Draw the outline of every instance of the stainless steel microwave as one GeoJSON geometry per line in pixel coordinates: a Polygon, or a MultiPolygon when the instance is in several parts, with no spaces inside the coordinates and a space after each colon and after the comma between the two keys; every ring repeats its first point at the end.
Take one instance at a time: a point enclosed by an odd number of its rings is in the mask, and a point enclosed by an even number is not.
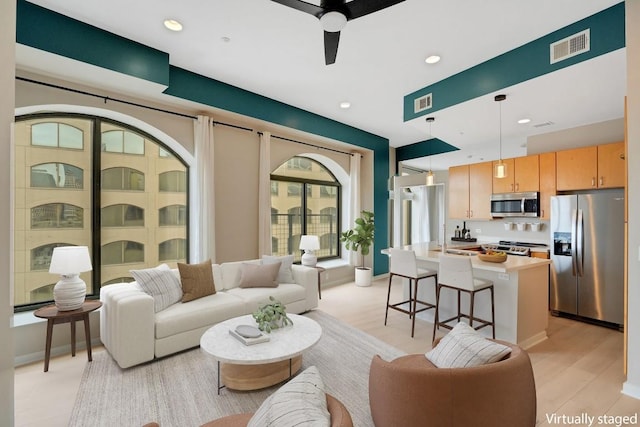
{"type": "Polygon", "coordinates": [[[491,197],[491,216],[495,218],[508,217],[540,217],[539,192],[525,192],[523,193],[507,193],[493,194],[491,197]]]}

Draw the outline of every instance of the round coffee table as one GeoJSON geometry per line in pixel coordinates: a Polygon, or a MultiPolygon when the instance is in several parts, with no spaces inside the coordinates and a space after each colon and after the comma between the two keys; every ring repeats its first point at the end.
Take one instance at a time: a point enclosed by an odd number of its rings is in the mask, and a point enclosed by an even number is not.
{"type": "Polygon", "coordinates": [[[254,390],[272,386],[288,379],[294,374],[300,370],[302,363],[302,353],[317,343],[321,337],[322,329],[316,321],[307,317],[288,313],[289,318],[293,321],[293,325],[273,330],[269,335],[269,341],[251,345],[245,345],[230,334],[228,330],[234,330],[239,325],[257,325],[251,314],[230,319],[217,324],[206,331],[201,338],[200,345],[202,349],[213,356],[218,361],[218,374],[217,378],[218,394],[221,388],[225,387],[236,390],[254,390]]]}

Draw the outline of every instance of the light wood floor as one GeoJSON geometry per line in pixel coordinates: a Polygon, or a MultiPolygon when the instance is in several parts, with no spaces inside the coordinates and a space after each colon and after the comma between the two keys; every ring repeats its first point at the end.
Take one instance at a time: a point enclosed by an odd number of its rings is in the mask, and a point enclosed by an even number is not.
{"type": "MultiPolygon", "coordinates": [[[[546,419],[553,414],[571,416],[586,414],[590,416],[632,416],[640,413],[640,401],[620,393],[624,379],[622,368],[623,335],[616,331],[575,321],[550,316],[548,334],[550,339],[528,350],[533,363],[538,399],[538,426],[556,426],[569,424],[546,419]]],[[[79,351],[76,357],[63,356],[52,359],[48,373],[42,373],[42,362],[17,368],[15,372],[15,407],[16,427],[45,426],[51,427],[67,426],[86,361],[86,352],[79,351]]],[[[324,311],[408,353],[424,353],[430,349],[432,324],[417,319],[415,338],[410,337],[411,322],[405,314],[390,310],[387,327],[383,326],[387,286],[386,279],[380,279],[370,287],[357,287],[351,283],[323,290],[319,308],[324,311]]],[[[400,286],[393,286],[392,299],[400,296],[400,286]]],[[[105,349],[93,348],[94,355],[105,349]]],[[[616,425],[615,418],[605,425],[616,425]]]]}

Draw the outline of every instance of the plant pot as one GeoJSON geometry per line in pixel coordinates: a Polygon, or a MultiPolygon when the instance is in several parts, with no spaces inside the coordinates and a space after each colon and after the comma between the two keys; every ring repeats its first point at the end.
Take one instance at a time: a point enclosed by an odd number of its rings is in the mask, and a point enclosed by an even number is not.
{"type": "Polygon", "coordinates": [[[362,268],[359,267],[355,269],[355,282],[356,286],[366,287],[371,286],[372,278],[372,270],[366,267],[362,268]]]}

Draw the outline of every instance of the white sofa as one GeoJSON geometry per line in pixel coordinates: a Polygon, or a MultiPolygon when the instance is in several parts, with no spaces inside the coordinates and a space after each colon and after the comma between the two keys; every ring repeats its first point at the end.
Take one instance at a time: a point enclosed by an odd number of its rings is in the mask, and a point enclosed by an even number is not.
{"type": "Polygon", "coordinates": [[[317,287],[318,283],[318,274],[315,268],[292,264],[292,275],[295,283],[280,283],[276,288],[239,288],[242,263],[260,264],[261,260],[250,260],[212,265],[216,293],[186,303],[178,302],[158,312],[154,312],[154,300],[152,296],[144,292],[136,282],[109,285],[101,288],[100,299],[103,304],[100,313],[100,330],[101,340],[108,351],[121,368],[127,368],[184,350],[198,346],[203,333],[213,325],[230,318],[251,313],[272,296],[287,306],[287,312],[299,314],[317,307],[318,303],[317,287]]]}

